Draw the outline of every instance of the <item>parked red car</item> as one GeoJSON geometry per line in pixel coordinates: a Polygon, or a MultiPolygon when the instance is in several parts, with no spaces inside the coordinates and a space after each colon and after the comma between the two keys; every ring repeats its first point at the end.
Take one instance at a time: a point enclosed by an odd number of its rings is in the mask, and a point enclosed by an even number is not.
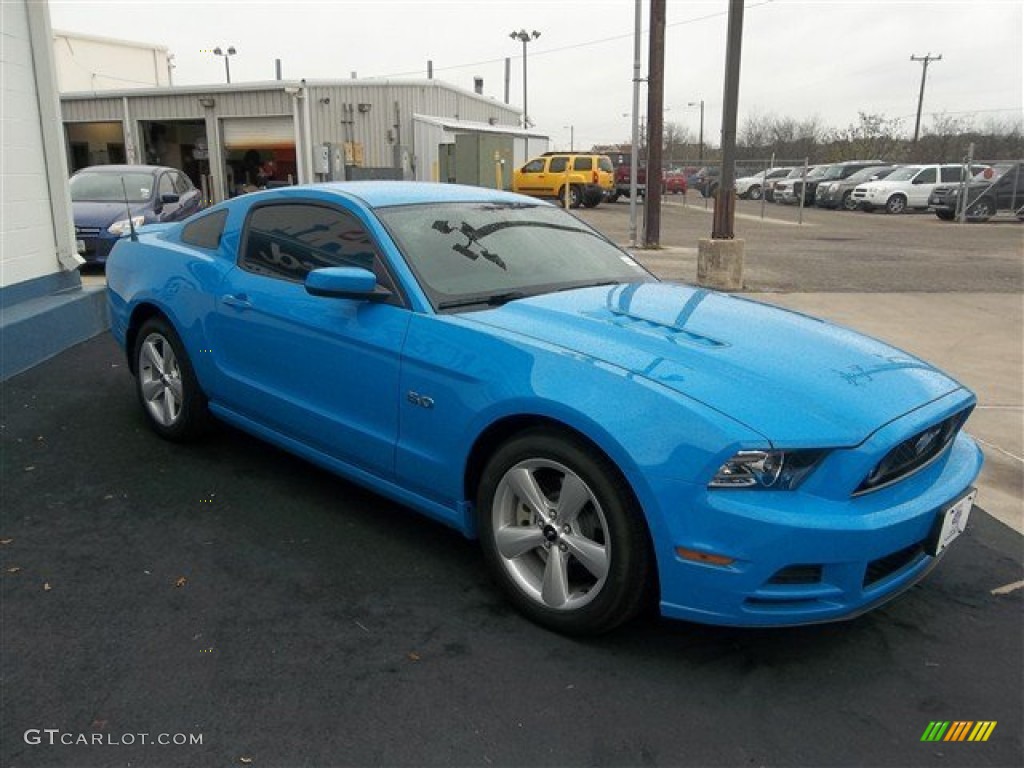
{"type": "Polygon", "coordinates": [[[669,171],[664,174],[663,179],[663,192],[667,194],[686,194],[688,187],[685,173],[677,171],[669,171]]]}

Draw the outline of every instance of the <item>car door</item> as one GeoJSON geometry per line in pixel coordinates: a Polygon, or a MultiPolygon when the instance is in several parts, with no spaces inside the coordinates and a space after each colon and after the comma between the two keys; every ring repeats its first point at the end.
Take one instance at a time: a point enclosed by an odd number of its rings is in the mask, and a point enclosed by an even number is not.
{"type": "Polygon", "coordinates": [[[392,475],[398,413],[399,357],[409,318],[375,242],[353,212],[318,201],[286,201],[254,205],[242,229],[237,265],[222,280],[209,330],[224,405],[248,420],[348,464],[382,477],[392,475]],[[376,272],[378,282],[394,292],[391,300],[383,302],[314,296],[305,291],[303,281],[310,270],[327,266],[361,266],[376,272]]]}
{"type": "Polygon", "coordinates": [[[184,173],[177,171],[172,171],[172,178],[175,190],[180,198],[180,204],[176,218],[179,219],[184,219],[201,208],[201,194],[188,177],[184,173]]]}
{"type": "Polygon", "coordinates": [[[544,195],[548,185],[546,170],[547,158],[537,158],[525,164],[516,175],[517,179],[516,191],[526,194],[537,195],[544,195]]]}
{"type": "Polygon", "coordinates": [[[914,178],[908,188],[908,207],[921,208],[927,207],[930,194],[938,182],[938,168],[934,166],[929,166],[922,169],[914,178]]]}

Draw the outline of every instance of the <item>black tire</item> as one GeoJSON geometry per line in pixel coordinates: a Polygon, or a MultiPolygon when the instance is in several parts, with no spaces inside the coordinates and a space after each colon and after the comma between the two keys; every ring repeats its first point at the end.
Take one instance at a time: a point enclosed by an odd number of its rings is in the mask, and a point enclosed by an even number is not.
{"type": "Polygon", "coordinates": [[[613,203],[617,202],[620,196],[620,195],[617,191],[613,193],[608,197],[608,203],[613,203]]]}
{"type": "Polygon", "coordinates": [[[956,217],[954,213],[950,211],[942,210],[936,210],[935,214],[940,220],[947,221],[953,221],[956,217]]]}
{"type": "Polygon", "coordinates": [[[907,209],[907,198],[901,194],[894,194],[885,202],[885,211],[889,214],[903,214],[907,209]]]}
{"type": "Polygon", "coordinates": [[[746,198],[753,200],[760,200],[762,196],[762,191],[760,186],[754,185],[749,188],[746,194],[746,198]]]}
{"type": "Polygon", "coordinates": [[[543,428],[520,433],[502,445],[488,461],[479,485],[477,503],[479,533],[484,556],[492,574],[518,610],[538,624],[558,632],[575,635],[592,635],[606,632],[635,616],[652,593],[654,559],[642,513],[625,479],[610,461],[572,436],[543,428]],[[563,493],[571,484],[573,505],[563,511],[557,507],[563,493]]]}
{"type": "Polygon", "coordinates": [[[200,388],[190,361],[179,336],[169,322],[158,315],[145,321],[136,335],[133,356],[137,395],[149,426],[161,437],[174,441],[187,441],[199,437],[208,429],[211,420],[206,397],[200,388]]]}
{"type": "Polygon", "coordinates": [[[992,201],[988,198],[983,197],[971,205],[967,211],[966,218],[973,222],[987,222],[995,213],[995,207],[992,201]]]}
{"type": "Polygon", "coordinates": [[[857,210],[858,204],[852,196],[852,191],[846,191],[843,195],[840,206],[843,210],[850,211],[857,210]]]}

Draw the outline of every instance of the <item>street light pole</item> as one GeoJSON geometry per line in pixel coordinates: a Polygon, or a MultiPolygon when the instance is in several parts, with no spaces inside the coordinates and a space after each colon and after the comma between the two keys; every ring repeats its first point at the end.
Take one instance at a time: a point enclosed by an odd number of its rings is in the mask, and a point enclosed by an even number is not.
{"type": "Polygon", "coordinates": [[[574,152],[574,125],[569,125],[563,127],[570,129],[570,152],[574,152]]]}
{"type": "Polygon", "coordinates": [[[698,151],[699,155],[698,160],[698,165],[703,166],[704,158],[704,101],[702,98],[699,102],[688,102],[687,106],[691,107],[695,106],[699,106],[699,112],[700,116],[699,125],[699,146],[698,151]]]}
{"type": "MultiPolygon", "coordinates": [[[[529,130],[529,124],[527,102],[527,44],[532,40],[538,39],[541,33],[535,29],[530,34],[524,29],[510,33],[510,39],[522,41],[523,55],[523,125],[524,131],[529,130]]],[[[528,147],[528,137],[524,135],[524,154],[529,158],[528,147]]]]}
{"type": "Polygon", "coordinates": [[[213,50],[213,54],[224,57],[226,76],[226,80],[229,85],[231,82],[229,58],[237,53],[236,49],[232,46],[229,46],[225,51],[218,47],[213,50]]]}

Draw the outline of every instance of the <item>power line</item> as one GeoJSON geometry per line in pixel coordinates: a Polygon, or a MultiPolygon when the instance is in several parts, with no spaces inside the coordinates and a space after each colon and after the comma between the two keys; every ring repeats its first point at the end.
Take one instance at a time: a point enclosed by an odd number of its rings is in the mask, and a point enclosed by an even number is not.
{"type": "MultiPolygon", "coordinates": [[[[625,39],[632,39],[633,32],[607,37],[530,53],[532,58],[594,46],[625,39]]],[[[462,64],[451,65],[443,67],[433,67],[434,71],[447,71],[475,67],[504,62],[505,58],[519,58],[517,57],[502,57],[462,64]]],[[[721,11],[668,24],[665,27],[679,27],[710,20],[715,18],[727,16],[728,11],[721,11]]],[[[422,70],[416,70],[371,77],[386,78],[413,76],[421,74],[422,70]]],[[[751,9],[770,4],[774,0],[764,0],[746,7],[751,9]]]]}

